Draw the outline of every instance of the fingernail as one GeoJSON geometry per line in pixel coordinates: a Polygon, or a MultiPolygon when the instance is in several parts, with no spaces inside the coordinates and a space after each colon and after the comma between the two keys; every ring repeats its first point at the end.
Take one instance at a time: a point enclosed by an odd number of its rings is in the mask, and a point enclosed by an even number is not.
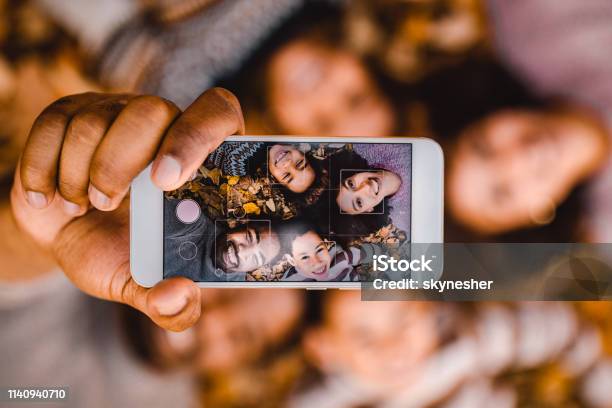
{"type": "Polygon", "coordinates": [[[26,193],[26,197],[29,204],[33,207],[37,209],[41,209],[46,207],[48,203],[47,199],[45,195],[39,192],[31,191],[27,191],[26,193]]]}
{"type": "Polygon", "coordinates": [[[180,177],[181,173],[181,165],[176,159],[169,155],[163,155],[153,175],[154,179],[159,187],[165,188],[172,188],[178,181],[180,177]]]}
{"type": "Polygon", "coordinates": [[[97,188],[90,184],[88,191],[90,200],[94,207],[101,209],[105,209],[110,207],[111,201],[109,197],[97,189],[97,188]]]}
{"type": "Polygon", "coordinates": [[[172,316],[177,314],[183,310],[187,304],[187,298],[184,296],[169,296],[165,297],[161,297],[157,299],[155,307],[160,315],[165,316],[172,316]]]}
{"type": "Polygon", "coordinates": [[[81,211],[81,207],[77,204],[62,198],[62,206],[64,211],[69,215],[78,215],[81,211]]]}

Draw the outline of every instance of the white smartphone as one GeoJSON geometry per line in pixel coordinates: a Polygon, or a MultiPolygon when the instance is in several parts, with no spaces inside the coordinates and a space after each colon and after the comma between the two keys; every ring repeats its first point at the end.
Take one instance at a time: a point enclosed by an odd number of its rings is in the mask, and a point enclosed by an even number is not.
{"type": "Polygon", "coordinates": [[[400,137],[378,138],[351,137],[337,138],[274,136],[229,137],[220,147],[211,153],[190,181],[176,191],[164,192],[152,185],[149,167],[134,180],[131,192],[131,272],[136,282],[149,288],[163,279],[175,276],[186,276],[204,287],[292,287],[317,289],[360,287],[360,282],[369,279],[367,264],[375,253],[411,243],[441,243],[443,239],[443,154],[438,144],[430,139],[400,137]]]}

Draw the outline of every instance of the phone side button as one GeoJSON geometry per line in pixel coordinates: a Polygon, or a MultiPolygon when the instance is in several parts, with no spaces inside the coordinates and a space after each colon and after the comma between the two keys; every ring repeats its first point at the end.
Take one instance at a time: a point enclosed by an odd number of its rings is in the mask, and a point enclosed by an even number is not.
{"type": "Polygon", "coordinates": [[[308,287],[305,289],[311,291],[323,290],[323,291],[328,289],[324,287],[308,287]]]}

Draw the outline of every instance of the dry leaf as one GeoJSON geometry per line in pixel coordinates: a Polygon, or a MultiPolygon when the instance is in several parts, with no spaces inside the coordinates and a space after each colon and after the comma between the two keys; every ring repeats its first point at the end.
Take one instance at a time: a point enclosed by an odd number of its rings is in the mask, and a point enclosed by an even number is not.
{"type": "Polygon", "coordinates": [[[252,214],[259,215],[261,211],[260,208],[254,203],[251,202],[243,204],[243,207],[247,214],[252,214]]]}

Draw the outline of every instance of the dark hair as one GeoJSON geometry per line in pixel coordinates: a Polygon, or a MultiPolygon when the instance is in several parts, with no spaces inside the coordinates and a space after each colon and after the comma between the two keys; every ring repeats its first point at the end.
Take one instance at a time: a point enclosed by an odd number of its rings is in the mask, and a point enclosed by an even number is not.
{"type": "Polygon", "coordinates": [[[341,170],[345,169],[369,171],[373,170],[364,158],[352,150],[347,149],[330,156],[326,159],[329,176],[329,188],[321,196],[317,203],[307,209],[308,216],[316,220],[318,228],[330,239],[345,247],[352,241],[359,237],[366,236],[391,223],[389,215],[390,209],[389,200],[387,196],[375,207],[373,212],[354,215],[343,213],[340,209],[336,201],[341,181],[341,170]]]}
{"type": "Polygon", "coordinates": [[[388,214],[390,207],[387,196],[383,200],[383,205],[385,212],[354,214],[346,214],[341,211],[336,202],[336,191],[331,192],[328,190],[322,196],[317,204],[307,209],[307,215],[316,220],[319,229],[331,240],[336,242],[345,248],[354,240],[368,235],[391,223],[391,220],[388,214]]]}
{"type": "Polygon", "coordinates": [[[297,217],[280,223],[279,224],[277,231],[281,245],[281,253],[286,254],[290,254],[292,250],[292,245],[295,239],[311,231],[321,235],[315,224],[305,218],[297,217]]]}
{"type": "MultiPolygon", "coordinates": [[[[336,197],[340,189],[344,177],[349,177],[360,172],[373,171],[385,171],[383,169],[370,166],[366,160],[353,150],[347,149],[333,155],[328,158],[329,186],[329,191],[336,191],[336,197]]],[[[374,207],[372,213],[365,213],[361,215],[374,215],[377,213],[389,214],[391,209],[388,200],[386,196],[378,205],[374,207]]],[[[333,203],[337,206],[334,196],[333,203]]],[[[341,213],[338,208],[338,213],[341,213]]]]}
{"type": "Polygon", "coordinates": [[[416,97],[424,102],[427,107],[430,125],[435,135],[442,143],[453,142],[456,136],[464,129],[475,122],[501,109],[520,108],[544,108],[546,102],[534,95],[526,85],[493,58],[486,56],[476,56],[460,64],[439,71],[423,80],[415,89],[416,97]]]}
{"type": "Polygon", "coordinates": [[[324,161],[313,157],[309,152],[304,155],[308,158],[308,162],[315,173],[315,179],[311,185],[302,193],[296,193],[287,189],[283,184],[282,186],[285,197],[291,202],[296,204],[298,208],[304,208],[317,202],[321,195],[322,191],[329,187],[329,179],[327,171],[324,166],[324,161]]]}

